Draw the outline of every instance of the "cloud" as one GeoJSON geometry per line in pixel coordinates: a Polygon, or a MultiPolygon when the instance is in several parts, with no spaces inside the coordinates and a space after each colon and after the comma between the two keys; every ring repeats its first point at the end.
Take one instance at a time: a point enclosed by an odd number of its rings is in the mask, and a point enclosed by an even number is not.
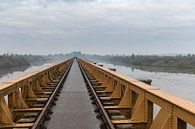
{"type": "MultiPolygon", "coordinates": [[[[195,41],[193,34],[195,26],[195,10],[194,6],[195,2],[191,0],[184,1],[180,0],[175,1],[171,0],[136,0],[70,0],[13,0],[1,0],[0,10],[0,41],[1,46],[5,46],[2,51],[9,51],[8,47],[2,44],[1,43],[6,42],[11,45],[17,43],[19,47],[26,46],[23,44],[33,44],[35,48],[41,52],[52,52],[52,48],[59,49],[61,52],[63,47],[69,47],[68,50],[83,50],[87,52],[94,51],[89,49],[95,48],[94,52],[113,52],[114,48],[116,53],[124,53],[136,49],[140,53],[145,51],[144,48],[151,48],[156,47],[157,52],[163,50],[159,48],[166,48],[165,50],[171,50],[170,54],[174,49],[162,46],[163,44],[167,45],[171,43],[175,46],[178,44],[190,44],[195,41]],[[48,48],[39,48],[40,44],[50,44],[48,48]],[[120,42],[121,49],[117,49],[120,42]],[[56,47],[51,47],[52,42],[56,47]],[[110,46],[114,47],[111,50],[110,46]]],[[[34,50],[26,49],[32,52],[36,52],[34,50]]],[[[190,51],[194,51],[192,48],[190,51]]]]}

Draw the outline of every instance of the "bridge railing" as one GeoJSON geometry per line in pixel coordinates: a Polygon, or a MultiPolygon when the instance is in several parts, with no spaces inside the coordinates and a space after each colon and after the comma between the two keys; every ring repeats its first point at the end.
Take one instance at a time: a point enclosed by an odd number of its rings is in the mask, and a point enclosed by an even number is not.
{"type": "Polygon", "coordinates": [[[117,125],[118,124],[133,124],[134,127],[145,127],[145,129],[187,129],[187,123],[195,127],[195,104],[192,102],[183,99],[165,92],[156,87],[146,84],[128,76],[119,73],[104,67],[102,65],[98,65],[89,61],[79,59],[80,64],[104,86],[106,87],[104,92],[110,93],[110,98],[116,101],[117,104],[113,106],[105,106],[104,109],[116,109],[120,110],[123,115],[129,119],[123,120],[112,120],[113,124],[117,125]],[[154,105],[158,105],[160,107],[160,111],[158,112],[156,117],[154,119],[154,105]]]}
{"type": "Polygon", "coordinates": [[[0,128],[26,128],[24,127],[29,128],[33,126],[33,122],[27,122],[29,121],[22,122],[21,116],[24,116],[25,113],[29,113],[33,116],[32,112],[33,113],[38,113],[44,109],[42,108],[33,108],[33,107],[36,102],[40,102],[40,104],[43,102],[47,101],[51,93],[47,92],[44,92],[48,89],[52,89],[52,88],[56,89],[54,85],[56,80],[60,80],[61,75],[64,73],[71,64],[72,63],[72,59],[66,61],[48,66],[45,67],[17,78],[16,79],[3,82],[0,85],[0,128]]]}

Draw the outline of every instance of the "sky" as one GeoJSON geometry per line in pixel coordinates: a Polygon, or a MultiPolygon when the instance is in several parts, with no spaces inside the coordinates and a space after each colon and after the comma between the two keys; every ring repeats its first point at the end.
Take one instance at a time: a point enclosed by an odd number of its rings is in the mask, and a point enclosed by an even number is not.
{"type": "Polygon", "coordinates": [[[0,54],[9,52],[10,53],[29,54],[27,53],[38,54],[45,54],[66,53],[74,51],[82,51],[83,53],[96,54],[125,54],[127,55],[132,53],[139,54],[174,54],[195,53],[195,0],[0,0],[0,54]]]}

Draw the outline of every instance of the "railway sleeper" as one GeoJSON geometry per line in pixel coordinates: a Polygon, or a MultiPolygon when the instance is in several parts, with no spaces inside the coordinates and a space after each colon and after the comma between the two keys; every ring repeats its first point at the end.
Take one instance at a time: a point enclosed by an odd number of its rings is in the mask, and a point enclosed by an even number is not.
{"type": "MultiPolygon", "coordinates": [[[[116,129],[145,129],[146,122],[138,122],[130,121],[126,116],[122,115],[120,110],[123,109],[130,109],[130,107],[128,106],[120,107],[115,105],[119,104],[116,102],[121,100],[121,97],[111,97],[109,96],[113,93],[105,91],[106,87],[102,86],[102,83],[101,83],[93,77],[91,77],[89,78],[94,78],[91,80],[90,81],[93,87],[101,102],[105,108],[108,115],[115,126],[116,129]]],[[[100,118],[102,117],[98,115],[97,117],[100,118]]],[[[90,76],[89,74],[88,78],[89,76],[90,76]]]]}

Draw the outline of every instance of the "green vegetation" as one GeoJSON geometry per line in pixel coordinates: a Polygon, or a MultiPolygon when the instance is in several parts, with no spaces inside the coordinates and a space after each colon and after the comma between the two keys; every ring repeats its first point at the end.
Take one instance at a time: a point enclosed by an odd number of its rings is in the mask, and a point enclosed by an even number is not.
{"type": "Polygon", "coordinates": [[[195,74],[195,55],[191,54],[185,55],[167,56],[149,55],[134,55],[136,54],[128,55],[108,55],[104,56],[96,55],[92,55],[77,53],[79,58],[80,57],[85,58],[93,61],[100,62],[111,63],[117,65],[121,65],[125,66],[139,69],[147,71],[160,72],[164,72],[183,73],[190,73],[195,74]]]}
{"type": "Polygon", "coordinates": [[[136,55],[132,54],[131,56],[112,56],[108,59],[104,60],[106,61],[113,64],[119,65],[123,65],[140,69],[148,71],[155,71],[166,72],[185,73],[195,73],[195,57],[194,55],[180,56],[182,55],[176,56],[150,56],[136,55]]]}
{"type": "Polygon", "coordinates": [[[155,67],[170,67],[187,68],[194,68],[195,66],[195,58],[194,54],[193,56],[142,56],[136,55],[138,56],[133,55],[131,56],[112,56],[108,61],[113,63],[120,64],[128,65],[133,66],[138,66],[155,67]]]}
{"type": "Polygon", "coordinates": [[[42,64],[46,62],[46,58],[42,56],[26,55],[10,54],[2,54],[4,55],[0,55],[0,68],[6,68],[21,67],[25,67],[23,66],[27,67],[31,65],[35,65],[42,64]]]}
{"type": "Polygon", "coordinates": [[[63,54],[49,55],[45,56],[35,55],[25,55],[9,54],[5,54],[0,56],[0,68],[14,68],[20,66],[24,67],[28,67],[32,65],[40,65],[46,63],[52,62],[56,62],[77,56],[78,57],[88,59],[96,62],[100,62],[111,63],[117,65],[123,65],[129,67],[141,69],[147,71],[173,72],[178,73],[191,73],[195,74],[195,55],[188,54],[188,55],[167,56],[147,55],[134,55],[136,54],[128,55],[104,55],[106,56],[87,54],[83,54],[80,52],[71,52],[73,53],[63,54]]]}

